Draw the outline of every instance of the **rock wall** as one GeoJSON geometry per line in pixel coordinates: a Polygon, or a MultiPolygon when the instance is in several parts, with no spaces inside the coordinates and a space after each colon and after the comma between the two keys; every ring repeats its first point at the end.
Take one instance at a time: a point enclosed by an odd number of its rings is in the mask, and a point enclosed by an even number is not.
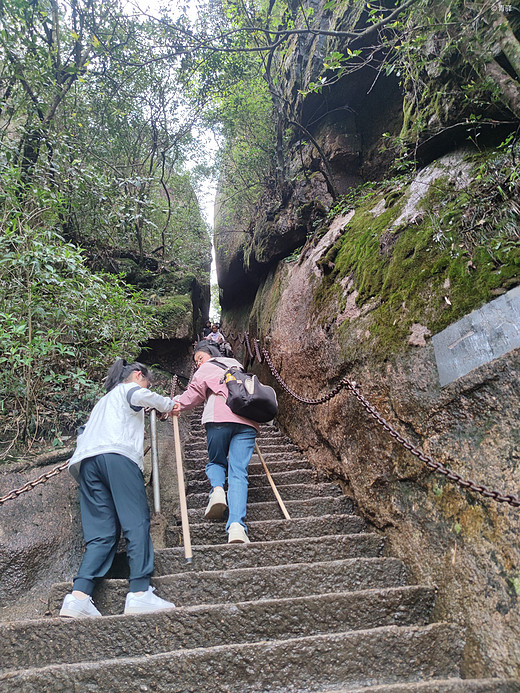
{"type": "MultiPolygon", "coordinates": [[[[520,29],[514,13],[503,5],[420,0],[412,5],[396,56],[382,70],[377,50],[368,61],[365,49],[376,42],[373,34],[365,42],[302,34],[290,39],[281,65],[279,102],[290,103],[292,116],[282,119],[287,137],[267,180],[266,192],[252,217],[217,218],[216,255],[225,326],[231,333],[246,330],[267,346],[283,379],[295,392],[310,398],[320,397],[346,376],[360,384],[363,393],[400,434],[465,477],[507,493],[517,494],[520,480],[518,349],[441,388],[430,337],[519,283],[517,142],[496,146],[517,128],[520,81],[515,67],[520,29]],[[334,50],[345,53],[348,46],[362,49],[362,60],[333,80],[324,58],[334,50]],[[325,79],[324,89],[307,89],[310,83],[325,79]],[[279,177],[283,159],[283,181],[275,187],[273,172],[279,177]]],[[[345,391],[319,407],[301,404],[280,390],[280,423],[314,463],[319,473],[339,479],[365,516],[389,538],[389,550],[404,559],[417,578],[438,586],[437,615],[466,626],[465,675],[519,676],[520,511],[459,488],[432,472],[400,445],[345,391]]],[[[361,31],[371,23],[359,3],[329,3],[309,0],[315,27],[361,31]]],[[[258,372],[277,386],[264,363],[258,372]]]]}
{"type": "MultiPolygon", "coordinates": [[[[278,263],[261,284],[252,303],[224,313],[229,331],[248,330],[266,345],[282,378],[296,393],[309,398],[321,397],[345,376],[359,383],[363,394],[397,431],[432,457],[467,478],[504,493],[517,494],[520,484],[520,436],[517,422],[520,412],[519,350],[515,350],[441,388],[430,335],[520,281],[516,257],[498,274],[483,262],[458,273],[429,234],[424,253],[426,266],[417,250],[421,234],[426,232],[423,205],[447,171],[456,172],[460,187],[454,197],[471,188],[474,173],[467,151],[458,151],[424,168],[408,185],[374,195],[328,221],[325,233],[308,241],[296,260],[278,263]],[[377,292],[363,292],[363,275],[381,275],[377,292]],[[459,291],[453,276],[467,276],[474,291],[459,291]],[[364,259],[353,253],[358,232],[362,234],[364,259]],[[413,235],[415,250],[408,260],[407,232],[413,235]],[[371,255],[368,239],[377,238],[371,255]]],[[[520,538],[520,510],[457,487],[429,469],[394,440],[345,389],[325,405],[303,405],[280,389],[264,363],[258,372],[280,392],[280,424],[310,458],[320,475],[342,480],[346,494],[355,499],[361,512],[389,539],[388,551],[404,559],[416,578],[438,587],[436,617],[459,622],[466,630],[464,669],[466,676],[518,676],[520,672],[520,538]]],[[[452,262],[468,263],[465,255],[452,262]]]]}

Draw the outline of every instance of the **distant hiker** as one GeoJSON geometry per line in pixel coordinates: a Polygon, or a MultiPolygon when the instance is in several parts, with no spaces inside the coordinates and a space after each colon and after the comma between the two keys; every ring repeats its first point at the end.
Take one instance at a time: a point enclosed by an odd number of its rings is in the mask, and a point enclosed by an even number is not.
{"type": "Polygon", "coordinates": [[[214,324],[211,327],[211,331],[205,339],[214,343],[218,345],[224,344],[225,340],[224,336],[222,334],[219,329],[218,325],[214,324]]]}
{"type": "Polygon", "coordinates": [[[204,328],[203,329],[202,334],[203,338],[206,338],[211,332],[211,328],[212,326],[210,321],[208,320],[206,323],[204,328]]]}
{"type": "Polygon", "coordinates": [[[259,428],[257,423],[234,414],[226,404],[227,388],[222,381],[223,370],[211,361],[217,356],[218,361],[228,366],[242,366],[233,358],[221,357],[217,346],[203,339],[195,347],[194,359],[197,370],[186,391],[181,395],[174,398],[176,404],[172,414],[179,415],[182,410],[189,410],[205,402],[202,421],[205,426],[209,461],[206,467],[206,474],[212,487],[205,513],[206,519],[221,519],[229,506],[229,514],[226,526],[228,534],[228,543],[249,543],[245,521],[247,506],[248,482],[248,466],[254,449],[256,436],[259,428]],[[227,501],[224,487],[227,473],[228,479],[227,501]]]}
{"type": "Polygon", "coordinates": [[[144,407],[149,407],[164,413],[171,412],[175,402],[149,390],[152,379],[146,366],[137,362],[128,364],[120,358],[109,369],[105,383],[106,393],[94,406],[83,432],[78,438],[77,447],[69,463],[69,470],[79,483],[81,516],[86,549],[77,575],[74,580],[72,593],[64,598],[60,616],[77,618],[101,616],[91,598],[95,583],[107,573],[114,558],[121,530],[127,542],[127,553],[130,570],[129,587],[124,610],[124,614],[139,614],[174,608],[174,604],[156,596],[150,582],[154,567],[154,555],[150,532],[150,515],[143,476],[144,407]]]}

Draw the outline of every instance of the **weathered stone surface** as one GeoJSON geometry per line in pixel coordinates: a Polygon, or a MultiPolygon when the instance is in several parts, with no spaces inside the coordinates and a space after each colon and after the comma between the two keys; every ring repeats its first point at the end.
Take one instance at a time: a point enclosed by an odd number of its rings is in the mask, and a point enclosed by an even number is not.
{"type": "MultiPolygon", "coordinates": [[[[128,584],[113,567],[111,579],[104,580],[93,597],[102,613],[115,615],[85,620],[39,619],[0,626],[0,638],[7,646],[0,654],[0,663],[5,673],[0,679],[0,691],[7,685],[20,690],[98,690],[100,686],[113,690],[205,690],[309,691],[332,685],[369,685],[399,681],[420,681],[457,674],[463,645],[461,632],[442,623],[427,626],[436,594],[432,587],[407,585],[406,569],[400,559],[380,557],[383,540],[376,534],[362,534],[363,523],[355,525],[356,534],[344,534],[358,518],[346,515],[327,516],[303,515],[322,510],[316,503],[328,497],[287,502],[300,506],[301,519],[276,521],[276,510],[271,503],[249,501],[249,508],[262,508],[266,519],[251,522],[251,531],[262,530],[269,540],[246,545],[208,544],[213,530],[224,524],[204,522],[194,527],[204,540],[201,546],[194,545],[194,561],[187,565],[182,548],[158,550],[156,584],[161,595],[178,603],[174,611],[140,616],[121,616],[128,584]]],[[[54,584],[49,601],[50,613],[56,614],[71,583],[54,584]]],[[[314,484],[314,493],[327,492],[323,485],[314,484]]],[[[301,480],[303,488],[312,486],[311,480],[301,480]]],[[[165,536],[174,537],[171,523],[165,536]]]]}
{"type": "Polygon", "coordinates": [[[361,688],[338,688],[333,690],[328,689],[319,693],[440,693],[517,693],[520,689],[520,683],[510,680],[509,681],[496,679],[479,680],[471,679],[464,680],[456,679],[442,680],[422,682],[414,682],[365,687],[361,688]]]}
{"type": "MultiPolygon", "coordinates": [[[[327,273],[318,263],[334,245],[335,232],[330,231],[319,241],[306,244],[297,262],[280,264],[263,282],[251,307],[225,316],[230,331],[246,330],[262,339],[284,381],[299,395],[315,399],[327,392],[345,376],[360,384],[363,396],[404,436],[434,458],[468,479],[506,494],[520,495],[520,441],[518,423],[520,411],[520,349],[516,349],[474,369],[442,388],[439,381],[433,346],[425,329],[417,346],[407,345],[409,334],[374,357],[373,311],[379,306],[386,311],[386,324],[399,323],[406,315],[406,306],[390,307],[376,295],[359,307],[353,294],[356,284],[348,274],[334,288],[336,298],[324,305],[320,291],[327,273]]],[[[337,478],[365,516],[389,537],[391,549],[411,566],[417,580],[438,585],[439,594],[435,615],[468,626],[464,663],[465,675],[478,677],[491,670],[504,677],[517,677],[520,672],[520,522],[518,509],[460,488],[430,470],[401,446],[367,413],[353,395],[344,390],[329,402],[318,406],[304,405],[280,389],[265,364],[257,372],[279,392],[281,426],[312,461],[318,473],[337,478]]],[[[463,189],[469,181],[468,159],[459,151],[421,171],[404,193],[392,233],[420,219],[429,187],[453,174],[455,189],[463,189]]],[[[375,199],[372,210],[384,215],[393,195],[387,194],[384,203],[375,199]]],[[[443,284],[448,300],[454,287],[443,284]]],[[[350,220],[344,225],[343,235],[348,237],[350,220]]],[[[440,299],[447,311],[451,308],[441,293],[440,299]]],[[[429,330],[428,322],[416,322],[429,330]]]]}
{"type": "MultiPolygon", "coordinates": [[[[393,550],[410,565],[417,579],[438,585],[439,593],[436,615],[468,625],[464,670],[471,676],[480,676],[488,668],[506,676],[518,676],[520,624],[517,589],[520,560],[518,511],[453,486],[431,472],[390,438],[345,391],[328,404],[315,407],[303,406],[282,392],[280,396],[280,422],[314,463],[317,469],[344,479],[346,490],[367,517],[386,532],[393,550]]],[[[284,290],[270,319],[270,350],[275,364],[292,389],[305,396],[316,397],[331,388],[348,366],[349,377],[361,384],[363,394],[399,431],[439,461],[447,463],[463,476],[505,492],[517,493],[520,486],[518,423],[520,395],[518,376],[520,357],[517,351],[487,364],[441,390],[431,345],[381,364],[342,364],[338,342],[312,319],[313,271],[304,264],[282,269],[284,290]]],[[[264,366],[263,379],[270,380],[264,366]]]]}
{"type": "MultiPolygon", "coordinates": [[[[304,518],[292,518],[288,520],[268,520],[253,522],[248,522],[248,535],[252,542],[272,541],[307,536],[307,537],[341,533],[350,534],[366,530],[366,523],[358,515],[325,515],[311,520],[304,518]]],[[[227,536],[223,531],[222,522],[205,522],[197,524],[192,524],[190,528],[192,542],[194,545],[208,543],[218,544],[227,542],[227,536]]],[[[175,535],[173,530],[171,536],[176,538],[170,539],[170,545],[180,544],[181,531],[180,527],[175,535]]]]}
{"type": "Polygon", "coordinates": [[[401,677],[426,678],[436,673],[446,677],[458,674],[457,664],[463,644],[456,631],[443,623],[422,627],[406,627],[390,626],[369,630],[259,643],[252,643],[183,650],[148,656],[122,658],[118,660],[46,667],[42,669],[3,675],[0,679],[0,691],[16,690],[27,693],[50,689],[57,693],[76,687],[86,692],[104,690],[129,693],[141,691],[152,682],[155,693],[213,693],[217,687],[232,693],[247,691],[283,693],[317,689],[343,682],[352,684],[375,683],[386,679],[397,680],[401,677]],[[320,670],[316,670],[316,662],[320,662],[320,670]]]}
{"type": "Polygon", "coordinates": [[[0,662],[0,670],[5,671],[45,666],[57,662],[67,663],[154,654],[181,649],[314,635],[322,633],[373,628],[389,625],[426,625],[434,600],[434,589],[416,586],[394,587],[378,589],[375,583],[370,590],[344,592],[278,599],[267,599],[229,604],[181,607],[168,614],[146,615],[127,618],[120,616],[79,621],[53,619],[9,624],[0,628],[3,646],[0,662]],[[82,647],[70,647],[71,642],[81,642],[82,647]]]}
{"type": "MultiPolygon", "coordinates": [[[[343,513],[353,512],[354,504],[351,499],[344,496],[338,497],[331,497],[313,498],[306,500],[288,500],[284,502],[291,517],[304,517],[310,515],[330,514],[338,512],[343,513]]],[[[283,514],[277,502],[273,501],[269,501],[256,503],[248,508],[248,521],[254,521],[261,520],[267,517],[283,518],[283,514]]],[[[202,507],[188,510],[189,522],[202,522],[205,508],[202,507]]]]}
{"type": "MultiPolygon", "coordinates": [[[[35,617],[44,613],[46,606],[44,597],[51,584],[59,577],[70,577],[78,564],[82,549],[81,532],[75,482],[67,471],[63,471],[59,475],[12,500],[0,505],[0,619],[16,618],[20,614],[35,617]]],[[[29,481],[53,469],[56,465],[36,469],[30,468],[24,472],[9,473],[9,468],[0,468],[1,495],[14,488],[19,488],[29,481]]]]}

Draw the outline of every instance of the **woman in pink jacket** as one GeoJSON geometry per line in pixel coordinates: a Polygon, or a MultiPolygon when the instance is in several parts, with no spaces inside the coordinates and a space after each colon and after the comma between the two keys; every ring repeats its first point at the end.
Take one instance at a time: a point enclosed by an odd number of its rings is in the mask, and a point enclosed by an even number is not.
{"type": "Polygon", "coordinates": [[[241,367],[240,363],[233,358],[221,357],[217,347],[204,339],[195,346],[194,358],[197,370],[186,391],[181,395],[174,398],[176,403],[172,413],[177,416],[181,411],[191,409],[205,403],[202,420],[206,430],[209,462],[206,466],[206,473],[212,487],[205,515],[206,519],[220,519],[229,507],[229,515],[226,525],[229,543],[249,543],[245,521],[247,505],[248,481],[248,466],[254,449],[256,436],[259,429],[257,423],[234,414],[226,404],[227,388],[222,381],[224,370],[212,362],[216,360],[228,367],[234,366],[241,367]],[[227,500],[224,489],[226,473],[228,477],[227,500]]]}

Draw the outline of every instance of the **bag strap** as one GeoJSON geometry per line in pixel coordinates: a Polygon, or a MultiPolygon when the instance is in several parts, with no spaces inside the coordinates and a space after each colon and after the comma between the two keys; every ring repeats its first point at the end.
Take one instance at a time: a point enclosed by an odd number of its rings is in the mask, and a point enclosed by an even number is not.
{"type": "Polygon", "coordinates": [[[215,364],[222,368],[222,369],[227,370],[228,370],[229,367],[214,359],[210,360],[215,364]]]}
{"type": "Polygon", "coordinates": [[[223,369],[227,371],[233,369],[233,368],[241,370],[241,372],[245,372],[244,371],[243,367],[233,365],[229,366],[226,365],[212,358],[211,362],[217,365],[223,369]]]}

